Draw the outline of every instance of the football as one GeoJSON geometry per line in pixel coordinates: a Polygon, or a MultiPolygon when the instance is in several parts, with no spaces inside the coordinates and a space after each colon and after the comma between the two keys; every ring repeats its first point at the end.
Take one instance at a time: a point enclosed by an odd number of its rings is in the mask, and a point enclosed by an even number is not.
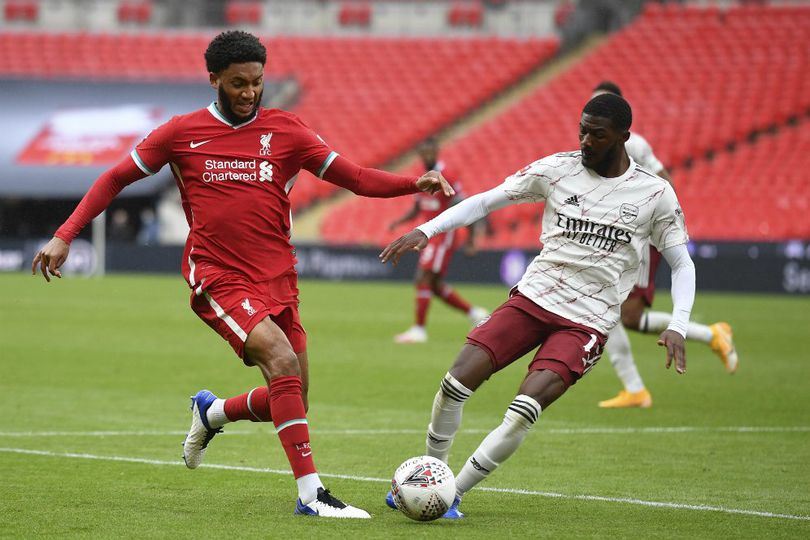
{"type": "Polygon", "coordinates": [[[392,479],[392,493],[395,504],[399,510],[409,518],[419,521],[431,521],[439,518],[450,508],[455,496],[455,477],[450,468],[440,460],[429,456],[419,456],[408,459],[397,468],[392,479]]]}

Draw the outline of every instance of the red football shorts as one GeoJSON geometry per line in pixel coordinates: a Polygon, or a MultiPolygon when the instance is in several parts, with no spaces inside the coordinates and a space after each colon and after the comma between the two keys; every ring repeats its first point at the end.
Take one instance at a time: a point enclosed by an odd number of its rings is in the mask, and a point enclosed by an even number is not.
{"type": "Polygon", "coordinates": [[[627,298],[641,298],[644,303],[647,307],[651,307],[653,302],[655,291],[655,276],[662,257],[659,251],[650,245],[647,266],[647,270],[644,275],[640,275],[638,281],[629,294],[627,298]]]}
{"type": "Polygon", "coordinates": [[[488,353],[495,373],[540,346],[528,368],[532,371],[548,369],[559,375],[567,387],[571,386],[594,366],[599,359],[607,338],[595,330],[571,321],[543,309],[521,293],[515,292],[509,299],[492,313],[491,317],[472,330],[467,338],[467,343],[480,347],[488,353]]]}
{"type": "Polygon", "coordinates": [[[455,230],[450,232],[438,235],[430,239],[426,247],[421,251],[418,265],[421,269],[441,275],[445,275],[455,249],[455,230]]]}
{"type": "Polygon", "coordinates": [[[290,342],[294,351],[300,353],[306,351],[306,333],[301,323],[298,308],[297,273],[293,270],[270,281],[254,283],[241,274],[229,272],[206,278],[204,285],[199,293],[193,291],[191,297],[191,307],[200,318],[228,342],[239,356],[244,359],[244,348],[248,335],[265,317],[269,317],[283,332],[290,342]]]}

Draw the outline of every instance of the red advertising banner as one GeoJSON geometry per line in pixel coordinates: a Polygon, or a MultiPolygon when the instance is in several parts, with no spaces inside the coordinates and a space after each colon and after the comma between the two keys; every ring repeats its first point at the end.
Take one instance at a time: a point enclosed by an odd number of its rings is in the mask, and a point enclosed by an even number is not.
{"type": "Polygon", "coordinates": [[[103,166],[115,164],[131,150],[141,138],[158,125],[162,116],[160,108],[144,105],[121,105],[104,108],[81,108],[56,111],[45,121],[40,129],[17,156],[16,161],[19,165],[84,166],[103,166]]]}

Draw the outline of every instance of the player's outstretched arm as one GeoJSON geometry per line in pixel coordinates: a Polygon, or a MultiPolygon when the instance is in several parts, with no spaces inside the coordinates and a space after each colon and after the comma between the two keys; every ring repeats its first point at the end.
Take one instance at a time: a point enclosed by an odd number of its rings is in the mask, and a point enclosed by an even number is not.
{"type": "Polygon", "coordinates": [[[410,176],[403,176],[376,169],[361,167],[339,155],[328,167],[321,178],[329,182],[349,190],[361,196],[387,198],[411,194],[421,191],[432,193],[441,191],[449,197],[456,193],[445,178],[438,171],[430,171],[418,178],[410,176]]]}
{"type": "Polygon", "coordinates": [[[38,265],[46,281],[50,282],[50,276],[61,277],[60,267],[67,260],[70,243],[88,223],[106,209],[115,196],[127,185],[147,175],[137,167],[132,158],[128,156],[117,165],[104,173],[98,178],[68,219],[56,232],[54,237],[41,249],[36,254],[32,263],[32,274],[36,274],[38,265]]]}
{"type": "Polygon", "coordinates": [[[420,229],[415,229],[390,244],[381,252],[380,257],[382,263],[386,263],[390,260],[395,265],[398,263],[400,258],[405,252],[414,250],[418,251],[424,248],[428,242],[427,236],[420,229]]]}
{"type": "Polygon", "coordinates": [[[666,362],[666,367],[670,368],[674,361],[677,373],[682,374],[686,371],[686,353],[684,344],[686,335],[686,330],[694,301],[695,291],[695,268],[685,244],[681,244],[664,249],[661,253],[672,269],[671,279],[672,283],[671,291],[673,302],[672,319],[668,327],[659,337],[658,345],[665,347],[667,351],[666,362]]]}
{"type": "Polygon", "coordinates": [[[524,201],[510,196],[504,184],[485,192],[481,193],[468,198],[444,211],[438,216],[387,246],[380,255],[381,262],[385,263],[392,259],[395,265],[403,253],[410,250],[420,250],[427,244],[427,240],[438,234],[464,226],[469,225],[483,218],[490,212],[509,205],[519,203],[524,201]]]}

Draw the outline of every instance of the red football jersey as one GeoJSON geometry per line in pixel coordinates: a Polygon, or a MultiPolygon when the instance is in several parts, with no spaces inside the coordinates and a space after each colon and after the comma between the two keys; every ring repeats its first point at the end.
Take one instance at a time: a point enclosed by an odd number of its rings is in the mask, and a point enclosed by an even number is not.
{"type": "Polygon", "coordinates": [[[256,281],[269,280],[293,268],[296,261],[290,240],[291,214],[289,195],[300,169],[306,169],[320,178],[337,156],[320,137],[293,113],[275,109],[260,108],[254,119],[236,126],[232,125],[212,103],[209,107],[184,115],[176,116],[149,134],[132,152],[131,157],[144,173],[153,174],[169,163],[181,194],[182,202],[190,228],[183,261],[183,274],[193,288],[209,274],[223,270],[238,271],[256,281]]]}
{"type": "Polygon", "coordinates": [[[439,161],[435,166],[435,170],[440,171],[452,186],[456,193],[454,196],[447,196],[440,192],[433,195],[422,192],[416,194],[416,199],[420,212],[418,218],[422,224],[434,218],[452,206],[454,201],[463,198],[461,182],[456,177],[452,176],[453,171],[449,170],[443,162],[439,161]]]}

